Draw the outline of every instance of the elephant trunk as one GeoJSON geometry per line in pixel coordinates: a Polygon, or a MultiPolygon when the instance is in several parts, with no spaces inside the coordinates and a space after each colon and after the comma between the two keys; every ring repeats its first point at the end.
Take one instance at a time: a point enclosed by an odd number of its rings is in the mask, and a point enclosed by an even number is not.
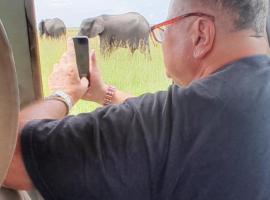
{"type": "Polygon", "coordinates": [[[87,33],[86,35],[85,33],[81,28],[77,35],[78,36],[85,36],[89,37],[87,33]]]}
{"type": "Polygon", "coordinates": [[[79,36],[83,36],[82,32],[80,30],[77,35],[79,36]]]}

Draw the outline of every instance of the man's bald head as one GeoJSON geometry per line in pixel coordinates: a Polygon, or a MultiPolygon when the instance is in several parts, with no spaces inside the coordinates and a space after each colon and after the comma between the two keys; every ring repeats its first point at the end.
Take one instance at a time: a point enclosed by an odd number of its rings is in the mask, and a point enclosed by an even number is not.
{"type": "Polygon", "coordinates": [[[266,20],[268,12],[268,0],[171,0],[171,2],[168,19],[191,13],[202,13],[214,16],[215,21],[211,18],[203,15],[199,16],[195,15],[190,15],[172,24],[165,29],[164,36],[164,40],[162,44],[165,64],[167,74],[178,84],[187,85],[192,81],[207,76],[226,64],[232,62],[241,58],[261,54],[266,54],[268,47],[268,43],[265,37],[266,29],[266,20]]]}
{"type": "Polygon", "coordinates": [[[268,12],[268,0],[172,0],[169,12],[170,17],[172,17],[190,12],[203,12],[214,15],[214,16],[221,15],[220,17],[223,18],[232,20],[233,30],[238,30],[251,29],[258,33],[264,33],[266,24],[266,19],[268,12]]]}

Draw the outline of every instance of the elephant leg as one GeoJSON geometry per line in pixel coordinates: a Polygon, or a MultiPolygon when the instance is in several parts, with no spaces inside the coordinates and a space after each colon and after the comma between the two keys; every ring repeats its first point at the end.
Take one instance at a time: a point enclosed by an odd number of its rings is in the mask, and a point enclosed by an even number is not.
{"type": "Polygon", "coordinates": [[[147,53],[146,52],[146,47],[147,45],[145,40],[144,39],[140,39],[139,46],[140,52],[143,54],[147,53]]]}
{"type": "Polygon", "coordinates": [[[151,60],[152,60],[150,48],[149,41],[146,45],[147,47],[147,51],[148,51],[147,55],[150,61],[151,60]]]}
{"type": "Polygon", "coordinates": [[[111,54],[118,48],[123,46],[124,42],[120,40],[118,40],[113,36],[112,36],[109,41],[108,49],[108,53],[111,54]]]}
{"type": "Polygon", "coordinates": [[[130,50],[132,54],[132,56],[135,52],[137,48],[135,47],[133,46],[135,45],[131,45],[130,50]]]}
{"type": "Polygon", "coordinates": [[[133,55],[135,52],[139,47],[139,41],[136,39],[134,40],[129,41],[128,45],[130,50],[133,55]]]}
{"type": "Polygon", "coordinates": [[[146,39],[145,43],[148,55],[151,56],[150,46],[149,39],[146,39]]]}
{"type": "Polygon", "coordinates": [[[64,33],[61,37],[61,40],[66,41],[67,41],[66,33],[65,35],[64,33]]]}
{"type": "Polygon", "coordinates": [[[140,42],[139,49],[140,47],[140,52],[145,55],[146,58],[150,60],[152,60],[151,55],[149,41],[149,39],[141,39],[140,42]]]}
{"type": "Polygon", "coordinates": [[[67,40],[67,34],[65,29],[62,35],[62,40],[63,38],[66,42],[67,40]]]}
{"type": "Polygon", "coordinates": [[[147,38],[145,41],[145,46],[147,53],[147,57],[150,59],[148,60],[152,60],[151,54],[150,47],[149,39],[147,38]]]}
{"type": "Polygon", "coordinates": [[[107,51],[108,53],[108,48],[109,44],[108,44],[107,40],[103,39],[105,38],[100,38],[100,51],[102,56],[105,57],[106,57],[107,53],[108,55],[107,51]]]}
{"type": "Polygon", "coordinates": [[[133,42],[132,49],[133,53],[132,51],[133,54],[139,47],[139,42],[137,41],[136,40],[134,44],[133,42]]]}

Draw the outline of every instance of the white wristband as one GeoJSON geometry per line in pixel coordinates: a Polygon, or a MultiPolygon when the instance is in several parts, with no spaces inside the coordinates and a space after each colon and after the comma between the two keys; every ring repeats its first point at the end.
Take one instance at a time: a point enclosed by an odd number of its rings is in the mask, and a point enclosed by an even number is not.
{"type": "Polygon", "coordinates": [[[69,95],[62,91],[55,91],[55,92],[51,94],[51,95],[46,98],[46,100],[52,99],[56,97],[59,98],[61,98],[66,105],[68,109],[68,113],[69,113],[73,106],[71,97],[69,95]]]}

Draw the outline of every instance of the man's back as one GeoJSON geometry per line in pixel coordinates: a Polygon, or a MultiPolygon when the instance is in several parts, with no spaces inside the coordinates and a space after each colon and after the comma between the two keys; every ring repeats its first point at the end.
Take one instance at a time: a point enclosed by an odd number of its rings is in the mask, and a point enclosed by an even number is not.
{"type": "Polygon", "coordinates": [[[183,122],[185,128],[183,133],[174,132],[170,145],[172,149],[168,153],[169,161],[174,164],[167,164],[162,174],[166,174],[169,181],[162,186],[168,189],[164,189],[160,190],[165,193],[158,199],[211,199],[220,200],[243,199],[247,200],[266,199],[270,198],[269,185],[270,187],[270,173],[269,171],[270,161],[270,60],[266,56],[257,56],[243,59],[230,65],[224,67],[207,78],[194,82],[190,87],[185,89],[186,96],[183,108],[186,117],[183,122]]]}
{"type": "Polygon", "coordinates": [[[166,92],[145,95],[141,97],[127,100],[124,104],[107,107],[94,112],[64,119],[60,121],[51,120],[35,121],[27,125],[22,134],[22,150],[27,169],[35,185],[46,199],[110,199],[120,200],[128,199],[133,200],[154,199],[161,200],[168,199],[175,200],[179,199],[188,200],[231,200],[235,199],[256,200],[266,199],[270,196],[268,188],[270,181],[269,167],[270,163],[270,127],[269,123],[270,115],[270,71],[269,58],[265,56],[257,56],[242,59],[222,68],[208,77],[194,82],[189,87],[183,88],[173,86],[166,92]]]}

